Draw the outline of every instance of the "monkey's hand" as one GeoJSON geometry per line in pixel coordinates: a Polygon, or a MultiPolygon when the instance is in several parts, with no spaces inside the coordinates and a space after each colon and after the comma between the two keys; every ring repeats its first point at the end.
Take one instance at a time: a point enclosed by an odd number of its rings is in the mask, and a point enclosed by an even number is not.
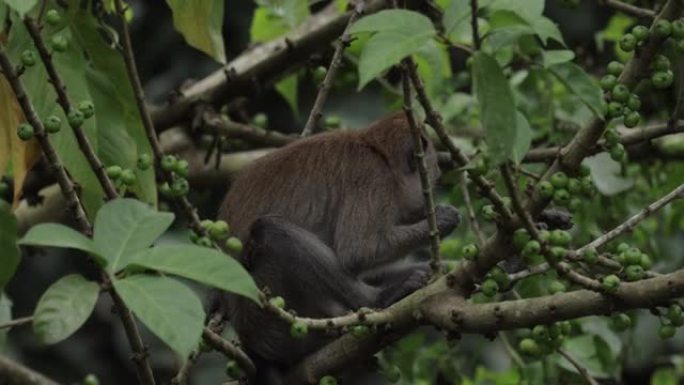
{"type": "Polygon", "coordinates": [[[431,270],[428,263],[423,264],[417,264],[411,269],[406,271],[406,273],[402,278],[383,288],[378,297],[378,307],[385,308],[389,306],[417,290],[425,286],[428,282],[431,274],[431,270]]]}
{"type": "Polygon", "coordinates": [[[461,221],[461,216],[457,209],[450,205],[437,205],[435,208],[435,212],[437,227],[441,237],[445,237],[459,225],[461,221]]]}

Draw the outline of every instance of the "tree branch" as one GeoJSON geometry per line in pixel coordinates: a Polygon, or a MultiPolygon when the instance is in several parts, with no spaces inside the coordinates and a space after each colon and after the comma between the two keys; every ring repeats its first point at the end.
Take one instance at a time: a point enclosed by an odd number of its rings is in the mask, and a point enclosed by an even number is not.
{"type": "Polygon", "coordinates": [[[59,385],[58,383],[4,356],[0,354],[0,377],[3,385],[59,385]]]}

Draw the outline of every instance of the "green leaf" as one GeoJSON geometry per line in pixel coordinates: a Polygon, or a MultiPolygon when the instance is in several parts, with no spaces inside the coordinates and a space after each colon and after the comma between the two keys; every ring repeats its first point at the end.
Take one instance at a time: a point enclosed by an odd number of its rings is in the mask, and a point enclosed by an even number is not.
{"type": "Polygon", "coordinates": [[[92,240],[75,230],[63,225],[54,223],[46,223],[44,224],[39,224],[31,228],[19,242],[19,244],[24,245],[52,247],[74,248],[85,252],[91,255],[95,258],[99,265],[103,267],[107,265],[107,261],[92,240]]]}
{"type": "Polygon", "coordinates": [[[575,53],[570,50],[548,50],[546,51],[542,51],[543,64],[544,68],[548,68],[556,64],[559,64],[571,61],[575,58],[575,53]]]}
{"type": "Polygon", "coordinates": [[[562,35],[556,24],[549,19],[543,16],[544,4],[544,0],[495,0],[490,6],[493,11],[506,11],[514,13],[520,17],[523,21],[529,25],[540,38],[545,46],[550,38],[551,39],[565,45],[562,35]]]}
{"type": "Polygon", "coordinates": [[[283,35],[289,31],[289,28],[286,22],[275,14],[272,10],[266,7],[257,7],[254,12],[250,32],[251,42],[264,42],[269,41],[283,35]]]}
{"type": "Polygon", "coordinates": [[[201,303],[195,294],[185,286],[171,278],[142,275],[135,275],[124,279],[113,281],[114,288],[134,314],[154,333],[182,357],[185,358],[199,343],[202,331],[205,314],[201,303]]]}
{"type": "Polygon", "coordinates": [[[34,313],[33,326],[34,331],[42,342],[49,344],[54,344],[67,338],[83,325],[92,312],[98,297],[99,285],[77,274],[73,274],[64,277],[49,287],[39,300],[34,313]]]}
{"type": "Polygon", "coordinates": [[[584,104],[593,111],[596,116],[603,119],[606,108],[606,104],[603,98],[603,92],[596,80],[591,77],[579,66],[570,62],[565,63],[556,64],[549,67],[550,72],[554,74],[565,86],[566,88],[579,97],[584,104]]]}
{"type": "Polygon", "coordinates": [[[74,26],[73,31],[74,38],[90,58],[86,71],[86,77],[96,110],[95,120],[97,128],[98,155],[105,165],[116,165],[135,170],[138,182],[130,189],[140,199],[156,207],[157,196],[154,167],[142,171],[135,167],[140,154],[151,154],[151,148],[144,129],[122,57],[116,47],[112,47],[104,40],[97,20],[88,13],[78,7],[70,7],[73,11],[71,22],[74,26]]]}
{"type": "Polygon", "coordinates": [[[149,206],[137,200],[131,199],[115,199],[104,205],[98,213],[95,223],[94,238],[95,247],[109,261],[108,272],[114,273],[127,265],[131,257],[136,253],[150,246],[173,222],[174,217],[173,213],[160,213],[149,206]]]}
{"type": "Polygon", "coordinates": [[[0,199],[0,294],[5,286],[12,278],[19,264],[21,255],[16,245],[17,229],[17,224],[16,219],[10,210],[10,206],[0,199]]]}
{"type": "Polygon", "coordinates": [[[451,70],[448,55],[443,45],[438,45],[434,40],[430,40],[414,54],[414,60],[417,66],[417,70],[419,74],[424,81],[426,90],[429,96],[435,96],[438,91],[448,85],[447,79],[451,77],[451,70]]]}
{"type": "Polygon", "coordinates": [[[226,59],[224,43],[222,33],[224,10],[224,0],[195,0],[191,1],[183,0],[166,0],[173,13],[174,26],[184,37],[188,44],[204,52],[222,64],[226,64],[226,59]]]}
{"type": "Polygon", "coordinates": [[[358,90],[362,89],[368,82],[393,65],[397,64],[405,57],[418,51],[435,36],[436,32],[430,20],[425,16],[416,12],[404,10],[386,10],[360,19],[352,27],[350,33],[369,32],[377,33],[366,42],[361,53],[359,61],[359,81],[358,90]]]}
{"type": "Polygon", "coordinates": [[[634,180],[621,177],[621,167],[619,163],[611,159],[608,153],[603,152],[591,157],[586,158],[584,162],[588,165],[591,171],[591,175],[594,183],[599,191],[604,195],[610,196],[620,193],[629,189],[634,185],[634,180]]]}
{"type": "MultiPolygon", "coordinates": [[[[605,342],[598,336],[588,334],[566,339],[563,343],[563,348],[577,361],[588,370],[589,374],[593,377],[600,378],[606,378],[609,374],[599,356],[599,351],[601,345],[605,346],[605,342]]],[[[558,357],[558,364],[565,369],[574,373],[578,373],[576,368],[564,358],[558,357]]]]}
{"type": "Polygon", "coordinates": [[[25,14],[33,8],[38,2],[38,0],[4,0],[2,1],[12,9],[19,13],[22,18],[23,18],[25,14]]]}
{"type": "Polygon", "coordinates": [[[455,30],[462,25],[470,22],[471,9],[470,8],[470,0],[451,0],[443,15],[443,23],[445,31],[445,35],[448,36],[455,30]]]}
{"type": "Polygon", "coordinates": [[[295,73],[283,79],[276,83],[274,87],[287,102],[292,109],[296,116],[299,114],[298,107],[298,75],[299,74],[295,73]]]}
{"type": "Polygon", "coordinates": [[[497,165],[511,157],[516,138],[516,128],[517,114],[511,88],[507,79],[495,59],[483,52],[476,52],[473,56],[474,60],[473,67],[473,78],[478,99],[480,106],[482,123],[485,129],[486,134],[485,138],[493,165],[497,165]]]}
{"type": "Polygon", "coordinates": [[[532,139],[532,131],[529,123],[526,117],[521,112],[517,111],[516,116],[516,136],[514,145],[511,156],[511,160],[516,164],[520,164],[527,153],[530,147],[532,139]]]}
{"type": "Polygon", "coordinates": [[[674,368],[668,367],[663,368],[659,368],[651,375],[650,385],[678,385],[678,379],[675,372],[674,368]]]}
{"type": "Polygon", "coordinates": [[[239,262],[225,254],[213,249],[192,245],[186,245],[157,246],[146,250],[133,256],[128,264],[142,266],[154,270],[187,278],[227,291],[239,294],[252,299],[258,302],[258,289],[252,278],[239,262]]]}

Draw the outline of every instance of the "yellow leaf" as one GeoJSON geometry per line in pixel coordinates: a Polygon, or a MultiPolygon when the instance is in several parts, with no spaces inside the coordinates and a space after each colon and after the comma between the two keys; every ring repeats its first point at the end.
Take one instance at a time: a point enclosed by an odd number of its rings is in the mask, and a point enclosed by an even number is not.
{"type": "Polygon", "coordinates": [[[13,207],[17,206],[24,181],[28,173],[40,158],[40,149],[35,139],[28,141],[21,141],[16,134],[16,129],[24,120],[20,107],[9,84],[4,76],[0,76],[0,111],[4,111],[0,116],[0,176],[4,175],[11,163],[12,169],[12,174],[14,181],[14,198],[13,207]]]}

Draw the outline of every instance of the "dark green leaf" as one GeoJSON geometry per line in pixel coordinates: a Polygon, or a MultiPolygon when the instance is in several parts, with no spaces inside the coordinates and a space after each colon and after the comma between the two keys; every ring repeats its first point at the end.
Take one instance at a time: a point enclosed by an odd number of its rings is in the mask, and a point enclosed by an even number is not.
{"type": "Polygon", "coordinates": [[[474,54],[473,77],[478,100],[480,105],[482,123],[486,132],[486,141],[489,151],[490,158],[495,166],[511,157],[516,138],[516,128],[517,114],[511,89],[508,81],[495,59],[484,53],[478,52],[474,54]]]}
{"type": "Polygon", "coordinates": [[[126,266],[132,255],[150,246],[173,222],[174,217],[173,213],[164,213],[158,212],[146,204],[134,199],[115,199],[103,206],[96,217],[94,235],[94,245],[109,262],[108,271],[113,273],[126,266]]]}
{"type": "Polygon", "coordinates": [[[33,327],[34,331],[42,342],[52,344],[63,340],[79,329],[91,314],[97,300],[99,289],[98,283],[92,282],[77,274],[73,274],[64,277],[49,287],[39,301],[34,312],[33,327]]]}
{"type": "Polygon", "coordinates": [[[35,6],[38,2],[38,0],[3,0],[4,3],[14,10],[19,13],[21,17],[22,17],[35,6]]]}
{"type": "Polygon", "coordinates": [[[204,52],[219,62],[225,64],[226,60],[225,50],[222,32],[224,12],[224,0],[195,0],[191,1],[181,0],[166,0],[173,13],[174,26],[184,37],[188,44],[204,52]]]}
{"type": "Polygon", "coordinates": [[[651,376],[650,385],[677,385],[679,382],[676,374],[674,368],[667,367],[665,368],[660,368],[655,371],[651,376]]]}
{"type": "Polygon", "coordinates": [[[296,115],[299,113],[298,108],[298,74],[295,73],[287,77],[275,84],[275,88],[286,101],[296,115]]]}
{"type": "Polygon", "coordinates": [[[46,223],[44,224],[39,224],[29,229],[28,233],[18,243],[22,245],[73,248],[83,251],[93,256],[102,267],[107,266],[107,261],[98,250],[92,240],[80,233],[64,225],[52,223],[46,223]]]}
{"type": "Polygon", "coordinates": [[[596,114],[600,118],[604,117],[606,106],[603,96],[603,92],[597,81],[588,75],[582,68],[571,62],[556,64],[549,67],[549,70],[572,92],[579,97],[582,102],[596,114]]]}
{"type": "Polygon", "coordinates": [[[142,275],[135,275],[124,279],[113,281],[114,288],[134,314],[156,335],[166,343],[184,359],[198,345],[202,331],[205,314],[200,301],[192,291],[180,283],[170,278],[142,275]]]}
{"type": "Polygon", "coordinates": [[[511,159],[514,163],[519,164],[525,156],[530,148],[532,137],[532,131],[526,117],[518,111],[516,114],[516,134],[515,143],[511,155],[511,159]]]}
{"type": "MultiPolygon", "coordinates": [[[[598,356],[596,344],[598,340],[592,335],[582,335],[575,337],[566,339],[563,343],[563,348],[581,365],[587,369],[592,377],[606,377],[607,373],[598,356]]],[[[571,372],[577,373],[577,369],[563,357],[558,357],[558,365],[571,372]]]]}
{"type": "Polygon", "coordinates": [[[17,222],[8,205],[4,201],[0,200],[0,293],[2,293],[3,289],[13,276],[20,261],[20,254],[16,245],[17,229],[17,222]]]}
{"type": "Polygon", "coordinates": [[[571,61],[575,58],[574,52],[570,50],[549,50],[542,52],[543,62],[544,67],[547,68],[554,65],[571,61]]]}

